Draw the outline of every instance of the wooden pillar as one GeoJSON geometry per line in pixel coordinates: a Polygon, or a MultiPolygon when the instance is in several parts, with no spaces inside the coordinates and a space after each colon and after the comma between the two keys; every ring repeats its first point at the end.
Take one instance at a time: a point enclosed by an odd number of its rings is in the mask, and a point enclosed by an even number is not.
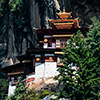
{"type": "Polygon", "coordinates": [[[35,55],[31,58],[33,58],[33,69],[35,73],[35,55]]]}
{"type": "Polygon", "coordinates": [[[41,63],[44,63],[45,61],[45,56],[44,55],[46,54],[41,54],[41,63]]]}

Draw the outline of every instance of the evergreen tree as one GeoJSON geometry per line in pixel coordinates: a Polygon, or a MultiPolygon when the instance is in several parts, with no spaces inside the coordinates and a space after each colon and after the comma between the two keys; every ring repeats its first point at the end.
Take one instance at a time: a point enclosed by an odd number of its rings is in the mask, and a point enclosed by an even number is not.
{"type": "Polygon", "coordinates": [[[64,85],[63,89],[59,91],[58,96],[58,98],[70,98],[73,100],[99,100],[100,96],[99,94],[100,86],[100,58],[100,51],[99,53],[100,47],[100,29],[99,20],[96,20],[96,18],[92,18],[93,25],[92,26],[87,34],[88,34],[86,40],[85,38],[79,30],[76,35],[71,39],[70,38],[69,43],[67,43],[65,48],[63,49],[64,55],[63,54],[64,58],[62,61],[64,63],[64,67],[61,67],[57,70],[60,72],[59,79],[59,84],[63,84],[64,85]]]}

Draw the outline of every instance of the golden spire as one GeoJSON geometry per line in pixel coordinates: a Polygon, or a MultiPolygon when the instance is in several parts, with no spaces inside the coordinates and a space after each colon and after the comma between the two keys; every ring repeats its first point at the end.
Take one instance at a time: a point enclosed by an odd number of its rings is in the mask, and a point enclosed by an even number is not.
{"type": "Polygon", "coordinates": [[[65,13],[65,5],[63,8],[63,13],[65,13]]]}

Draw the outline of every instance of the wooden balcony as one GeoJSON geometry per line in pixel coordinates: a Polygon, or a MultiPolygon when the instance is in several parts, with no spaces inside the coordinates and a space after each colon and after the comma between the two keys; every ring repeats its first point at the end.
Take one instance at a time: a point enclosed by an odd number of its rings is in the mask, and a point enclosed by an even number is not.
{"type": "Polygon", "coordinates": [[[9,73],[8,72],[8,76],[19,75],[25,74],[24,73],[24,71],[19,72],[9,73]]]}
{"type": "Polygon", "coordinates": [[[69,29],[74,28],[74,22],[70,23],[53,23],[53,24],[56,29],[69,29]]]}

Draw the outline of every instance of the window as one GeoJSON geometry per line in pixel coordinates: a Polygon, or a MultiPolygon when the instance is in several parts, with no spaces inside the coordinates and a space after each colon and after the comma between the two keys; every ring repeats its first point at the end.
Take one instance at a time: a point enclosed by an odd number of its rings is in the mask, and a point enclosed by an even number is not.
{"type": "Polygon", "coordinates": [[[11,82],[14,82],[14,77],[12,77],[11,80],[11,82]]]}
{"type": "Polygon", "coordinates": [[[58,39],[60,40],[56,40],[56,48],[61,48],[65,47],[65,43],[67,42],[67,39],[58,39]]]}
{"type": "Polygon", "coordinates": [[[56,42],[60,42],[60,40],[56,40],[56,42]]]}
{"type": "Polygon", "coordinates": [[[60,40],[60,42],[66,42],[66,40],[60,40]]]}
{"type": "Polygon", "coordinates": [[[52,47],[52,43],[48,43],[48,47],[52,47]]]}
{"type": "Polygon", "coordinates": [[[65,47],[66,40],[60,40],[60,47],[65,47]]]}

